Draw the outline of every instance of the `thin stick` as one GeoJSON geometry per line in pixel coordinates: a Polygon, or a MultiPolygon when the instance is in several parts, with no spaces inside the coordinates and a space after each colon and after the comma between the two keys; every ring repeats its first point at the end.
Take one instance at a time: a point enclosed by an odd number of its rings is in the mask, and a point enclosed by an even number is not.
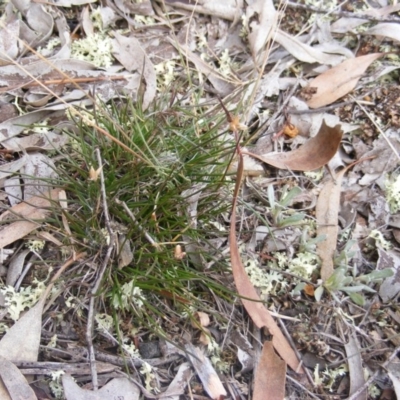
{"type": "MultiPolygon", "coordinates": [[[[148,240],[150,244],[157,248],[160,248],[160,243],[157,243],[148,232],[144,230],[144,229],[138,222],[136,218],[125,202],[121,201],[118,199],[116,199],[116,203],[122,205],[124,209],[127,213],[131,219],[142,233],[143,233],[146,239],[148,240]]],[[[173,244],[180,243],[178,242],[174,242],[173,244]]],[[[183,242],[181,243],[185,243],[187,242],[183,242]]]]}
{"type": "Polygon", "coordinates": [[[304,386],[297,381],[297,380],[293,378],[289,375],[287,373],[287,379],[288,379],[293,383],[299,387],[304,391],[307,392],[308,395],[314,399],[320,400],[320,397],[318,397],[311,392],[304,386]]]}
{"type": "MultiPolygon", "coordinates": [[[[281,319],[279,318],[278,320],[280,327],[283,331],[287,339],[295,353],[299,360],[302,362],[301,356],[294,343],[291,336],[290,335],[287,330],[285,325],[281,319]]],[[[315,383],[308,369],[307,368],[303,368],[304,371],[307,377],[307,378],[312,385],[315,386],[315,383]]]]}
{"type": "Polygon", "coordinates": [[[98,379],[97,374],[95,353],[93,345],[93,332],[95,308],[95,298],[101,283],[113,250],[115,241],[115,235],[111,228],[110,219],[108,209],[104,179],[104,175],[102,165],[100,150],[97,147],[96,154],[100,171],[100,177],[101,193],[105,223],[110,239],[106,254],[92,289],[89,305],[86,337],[89,355],[89,360],[92,378],[93,389],[98,391],[98,379]]]}
{"type": "Polygon", "coordinates": [[[55,274],[52,278],[48,286],[42,296],[42,300],[46,298],[50,292],[54,284],[66,269],[72,264],[84,256],[86,253],[82,252],[72,256],[65,262],[55,274]]]}
{"type": "MultiPolygon", "coordinates": [[[[373,382],[380,372],[378,368],[365,383],[353,393],[352,394],[347,400],[356,400],[360,394],[364,392],[373,382]]],[[[387,360],[383,363],[381,367],[386,369],[393,360],[396,357],[400,350],[400,346],[398,346],[393,352],[387,360]]]]}
{"type": "Polygon", "coordinates": [[[358,100],[354,99],[354,100],[363,111],[383,137],[385,139],[389,146],[391,148],[398,160],[400,160],[400,156],[397,151],[393,144],[391,142],[381,128],[370,115],[368,112],[361,104],[358,100]]]}

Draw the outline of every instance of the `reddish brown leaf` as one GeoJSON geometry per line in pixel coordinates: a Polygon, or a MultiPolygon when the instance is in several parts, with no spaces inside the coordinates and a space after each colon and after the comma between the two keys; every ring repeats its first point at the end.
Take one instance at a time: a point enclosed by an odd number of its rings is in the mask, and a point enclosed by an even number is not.
{"type": "Polygon", "coordinates": [[[317,135],[309,140],[302,146],[294,150],[289,152],[271,153],[259,156],[251,153],[247,153],[259,160],[271,165],[277,168],[301,171],[311,171],[319,168],[328,163],[331,158],[335,155],[341,141],[343,133],[339,124],[332,128],[326,125],[325,120],[324,120],[317,135]]]}
{"type": "Polygon", "coordinates": [[[265,342],[262,351],[261,356],[256,371],[254,385],[254,391],[252,399],[255,400],[279,400],[284,399],[285,395],[286,367],[286,363],[281,358],[276,355],[271,342],[265,342]]]}
{"type": "Polygon", "coordinates": [[[36,196],[29,198],[26,202],[22,202],[14,206],[0,216],[0,221],[6,221],[25,218],[28,220],[17,221],[8,225],[4,225],[0,230],[0,248],[12,243],[28,234],[40,226],[40,224],[31,220],[43,220],[50,211],[49,209],[52,204],[52,200],[58,200],[58,195],[61,189],[54,189],[48,192],[48,197],[42,196],[36,196]]]}
{"type": "Polygon", "coordinates": [[[381,57],[385,53],[374,53],[363,56],[349,59],[323,73],[310,82],[308,88],[317,88],[316,92],[307,103],[310,108],[318,108],[332,103],[350,92],[354,89],[362,75],[372,62],[381,57]]]}
{"type": "Polygon", "coordinates": [[[243,304],[254,323],[259,328],[266,326],[273,337],[272,342],[273,346],[287,364],[294,370],[303,374],[298,358],[276,323],[268,310],[263,304],[254,287],[251,283],[242,263],[239,252],[236,237],[236,231],[235,227],[236,221],[236,208],[237,200],[243,174],[243,156],[239,153],[239,163],[233,202],[229,236],[230,240],[230,250],[232,269],[233,274],[237,290],[241,298],[243,304]]]}

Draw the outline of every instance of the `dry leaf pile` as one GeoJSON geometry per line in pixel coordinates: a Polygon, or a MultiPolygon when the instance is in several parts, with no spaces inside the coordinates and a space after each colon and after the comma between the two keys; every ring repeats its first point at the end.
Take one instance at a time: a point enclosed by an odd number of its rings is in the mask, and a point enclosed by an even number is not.
{"type": "MultiPolygon", "coordinates": [[[[107,0],[100,2],[84,0],[12,0],[0,6],[0,172],[1,192],[0,237],[2,285],[0,299],[3,336],[0,342],[0,398],[133,399],[227,398],[278,399],[316,398],[385,399],[400,397],[398,362],[400,313],[398,308],[400,255],[400,91],[399,78],[400,4],[382,1],[358,10],[358,2],[318,2],[318,8],[297,3],[266,0],[187,1],[183,0],[107,0]],[[131,249],[121,228],[106,251],[90,260],[79,246],[63,249],[62,235],[47,223],[55,209],[69,209],[68,193],[48,183],[58,179],[54,150],[62,150],[68,140],[64,129],[75,129],[74,116],[112,140],[117,141],[85,113],[95,104],[126,98],[141,102],[146,111],[162,92],[171,91],[171,103],[181,95],[175,82],[190,76],[190,92],[199,96],[204,109],[225,115],[236,149],[230,168],[236,186],[225,196],[232,201],[231,214],[213,222],[220,228],[216,259],[230,262],[231,270],[222,277],[196,253],[202,243],[190,244],[182,233],[183,245],[175,248],[175,258],[203,265],[204,273],[238,291],[238,300],[231,306],[213,296],[214,316],[195,310],[199,322],[189,328],[183,319],[161,321],[172,336],[157,340],[158,351],[117,354],[112,347],[120,343],[112,336],[97,342],[88,326],[79,326],[81,311],[93,324],[101,279],[111,257],[113,241],[122,246],[117,266],[121,269],[132,263],[131,249]],[[26,291],[22,297],[13,296],[29,287],[29,269],[40,254],[52,257],[57,271],[47,268],[48,283],[33,293],[26,291]],[[76,298],[85,306],[73,308],[57,278],[89,267],[82,282],[69,275],[79,290],[76,298]],[[211,356],[210,347],[217,342],[224,360],[211,356]],[[60,315],[73,312],[75,324],[68,325],[60,315]],[[46,251],[34,246],[44,240],[46,251]],[[218,313],[229,322],[223,327],[218,313]],[[57,336],[63,344],[52,345],[57,336]],[[181,343],[169,342],[179,336],[181,343]]],[[[205,185],[197,183],[184,194],[191,226],[196,226],[196,207],[205,185]]],[[[90,181],[103,181],[106,173],[99,158],[99,169],[90,168],[90,181]]],[[[162,297],[185,305],[187,300],[166,291],[162,297]]],[[[74,237],[64,216],[60,214],[66,236],[74,237]]],[[[137,346],[141,339],[132,329],[131,338],[137,346]]],[[[121,330],[130,330],[128,318],[121,323],[121,330]]],[[[98,204],[106,214],[105,198],[98,204]]]]}

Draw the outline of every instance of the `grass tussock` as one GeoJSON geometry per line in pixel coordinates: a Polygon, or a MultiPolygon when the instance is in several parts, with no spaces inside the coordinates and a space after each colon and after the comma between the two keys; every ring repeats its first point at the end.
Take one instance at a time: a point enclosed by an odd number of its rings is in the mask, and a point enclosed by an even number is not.
{"type": "MultiPolygon", "coordinates": [[[[98,312],[111,317],[119,328],[133,325],[162,334],[164,319],[192,316],[195,310],[206,309],[209,301],[213,302],[212,292],[223,298],[232,298],[227,283],[211,277],[212,270],[204,270],[206,265],[214,259],[217,242],[225,225],[222,219],[229,209],[230,203],[227,187],[232,183],[227,171],[235,146],[225,129],[223,113],[205,113],[203,107],[182,105],[189,102],[184,96],[169,99],[161,97],[145,112],[138,103],[122,99],[109,105],[99,104],[92,113],[80,109],[85,118],[72,118],[76,128],[68,132],[70,139],[57,166],[60,180],[68,195],[68,209],[64,213],[72,232],[72,236],[65,236],[65,245],[83,248],[93,260],[94,265],[99,266],[111,240],[101,196],[101,180],[97,178],[101,167],[104,173],[104,184],[111,230],[115,240],[115,246],[98,295],[101,300],[98,312]],[[95,126],[107,131],[118,143],[103,135],[95,126]],[[98,165],[95,152],[97,148],[101,154],[102,166],[98,165]]],[[[212,264],[214,269],[226,270],[227,266],[221,259],[212,264]]],[[[124,340],[129,332],[120,332],[120,340],[124,340]]]]}

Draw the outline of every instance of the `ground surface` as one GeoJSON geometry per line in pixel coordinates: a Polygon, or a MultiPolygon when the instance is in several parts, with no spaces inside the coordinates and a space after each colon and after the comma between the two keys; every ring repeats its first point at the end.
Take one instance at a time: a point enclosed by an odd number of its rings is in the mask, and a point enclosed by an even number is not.
{"type": "Polygon", "coordinates": [[[398,305],[400,253],[400,94],[399,77],[400,5],[384,0],[374,2],[306,1],[295,2],[245,1],[186,1],[60,0],[52,2],[14,1],[1,5],[0,38],[1,231],[1,328],[4,333],[0,343],[1,398],[19,398],[22,392],[38,399],[84,399],[91,390],[100,388],[100,398],[200,399],[204,398],[255,399],[394,399],[400,395],[398,358],[400,313],[398,305]]]}

